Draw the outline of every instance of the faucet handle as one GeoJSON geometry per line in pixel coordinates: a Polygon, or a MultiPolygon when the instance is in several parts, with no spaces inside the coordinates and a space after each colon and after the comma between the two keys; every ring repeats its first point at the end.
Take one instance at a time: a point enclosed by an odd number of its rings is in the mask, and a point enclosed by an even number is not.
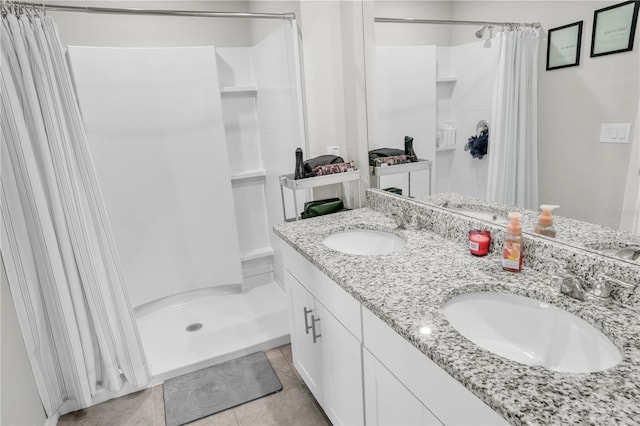
{"type": "Polygon", "coordinates": [[[549,285],[557,291],[562,292],[565,281],[565,279],[570,276],[565,272],[563,264],[559,261],[555,259],[546,257],[541,257],[541,260],[548,264],[550,264],[549,273],[551,276],[549,280],[549,285]]]}
{"type": "Polygon", "coordinates": [[[588,293],[593,296],[604,299],[609,298],[612,289],[614,285],[629,289],[632,289],[636,286],[634,285],[608,276],[603,273],[601,273],[596,276],[596,281],[588,293]]]}

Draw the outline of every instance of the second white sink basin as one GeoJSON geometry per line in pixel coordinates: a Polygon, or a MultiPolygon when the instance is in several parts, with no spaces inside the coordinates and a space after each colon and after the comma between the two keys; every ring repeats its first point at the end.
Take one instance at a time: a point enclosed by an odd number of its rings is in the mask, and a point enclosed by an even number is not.
{"type": "Polygon", "coordinates": [[[583,320],[568,312],[551,305],[529,298],[511,294],[487,292],[465,294],[455,297],[444,305],[443,312],[449,323],[464,336],[479,346],[503,357],[528,365],[539,365],[554,371],[572,373],[581,373],[601,371],[617,365],[621,360],[621,354],[615,345],[598,330],[583,320]]]}
{"type": "Polygon", "coordinates": [[[349,230],[335,233],[330,235],[323,240],[323,244],[331,249],[345,253],[359,255],[381,255],[388,254],[402,250],[406,244],[405,240],[393,234],[385,232],[372,230],[349,230]]]}

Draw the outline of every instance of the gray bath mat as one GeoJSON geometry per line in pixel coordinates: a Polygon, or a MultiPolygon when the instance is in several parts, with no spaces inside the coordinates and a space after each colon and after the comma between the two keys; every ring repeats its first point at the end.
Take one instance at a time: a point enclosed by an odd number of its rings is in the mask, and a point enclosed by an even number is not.
{"type": "Polygon", "coordinates": [[[255,353],[169,380],[164,383],[164,395],[166,422],[167,426],[178,426],[193,421],[262,397],[281,390],[282,386],[264,353],[255,353]]]}

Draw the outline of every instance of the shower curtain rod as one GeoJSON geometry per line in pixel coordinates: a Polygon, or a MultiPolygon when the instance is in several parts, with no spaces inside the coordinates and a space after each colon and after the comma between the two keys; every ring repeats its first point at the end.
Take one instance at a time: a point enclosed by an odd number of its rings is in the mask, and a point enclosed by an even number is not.
{"type": "Polygon", "coordinates": [[[415,18],[394,18],[376,17],[373,21],[384,23],[406,23],[429,24],[440,24],[463,25],[497,26],[529,26],[533,28],[540,28],[541,26],[540,22],[530,23],[498,22],[482,21],[470,21],[448,20],[417,19],[415,18]]]}
{"type": "Polygon", "coordinates": [[[287,20],[295,20],[295,13],[291,12],[287,13],[263,13],[241,12],[190,11],[186,10],[140,9],[142,8],[117,8],[86,6],[76,6],[56,4],[7,1],[2,0],[2,7],[12,7],[10,6],[39,9],[45,12],[48,10],[108,14],[126,14],[149,15],[172,16],[205,17],[238,18],[280,19],[287,20]]]}

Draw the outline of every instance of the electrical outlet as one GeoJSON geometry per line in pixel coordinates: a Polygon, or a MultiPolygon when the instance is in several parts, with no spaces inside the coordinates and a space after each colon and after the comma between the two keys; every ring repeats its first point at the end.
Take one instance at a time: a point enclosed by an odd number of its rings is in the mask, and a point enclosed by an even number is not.
{"type": "Polygon", "coordinates": [[[332,155],[339,156],[339,146],[327,146],[327,153],[328,155],[332,155]]]}

